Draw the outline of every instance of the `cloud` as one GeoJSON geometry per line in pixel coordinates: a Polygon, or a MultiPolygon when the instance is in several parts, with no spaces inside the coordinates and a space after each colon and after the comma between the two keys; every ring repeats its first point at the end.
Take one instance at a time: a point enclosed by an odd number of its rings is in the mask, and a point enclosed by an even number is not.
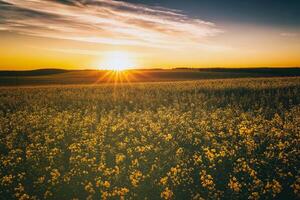
{"type": "Polygon", "coordinates": [[[284,37],[296,37],[300,34],[288,32],[284,32],[284,33],[279,34],[284,37]]]}
{"type": "Polygon", "coordinates": [[[162,48],[177,48],[200,45],[208,38],[219,34],[224,31],[216,27],[213,23],[190,17],[180,11],[171,9],[140,4],[135,4],[122,1],[104,0],[0,0],[0,31],[10,31],[20,34],[43,37],[72,40],[84,42],[99,43],[114,45],[144,46],[162,48]]]}
{"type": "Polygon", "coordinates": [[[103,52],[102,51],[92,50],[83,49],[77,48],[76,49],[72,48],[58,48],[46,47],[42,47],[31,45],[28,46],[28,47],[39,50],[43,50],[59,52],[70,54],[75,54],[86,55],[90,55],[99,56],[103,54],[103,52]]]}

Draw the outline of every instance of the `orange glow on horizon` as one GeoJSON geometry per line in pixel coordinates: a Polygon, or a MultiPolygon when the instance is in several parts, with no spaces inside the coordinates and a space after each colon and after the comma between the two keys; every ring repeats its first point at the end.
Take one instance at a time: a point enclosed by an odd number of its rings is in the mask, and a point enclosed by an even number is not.
{"type": "Polygon", "coordinates": [[[223,67],[227,68],[260,67],[300,67],[300,29],[296,27],[286,27],[268,26],[255,23],[238,23],[234,21],[228,21],[220,22],[202,19],[201,16],[191,16],[187,13],[172,9],[120,1],[103,0],[101,4],[92,4],[88,6],[71,6],[59,1],[46,1],[40,0],[28,1],[5,0],[12,9],[8,12],[1,12],[0,17],[5,17],[0,28],[0,70],[28,70],[46,68],[79,69],[99,69],[119,71],[136,68],[206,68],[223,67]],[[12,8],[21,8],[40,13],[39,17],[29,14],[21,9],[12,8]]]}

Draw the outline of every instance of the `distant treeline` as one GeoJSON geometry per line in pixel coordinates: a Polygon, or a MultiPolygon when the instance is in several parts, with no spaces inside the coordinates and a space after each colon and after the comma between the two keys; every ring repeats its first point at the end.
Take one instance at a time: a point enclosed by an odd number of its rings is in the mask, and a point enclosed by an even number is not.
{"type": "Polygon", "coordinates": [[[202,71],[221,72],[228,72],[247,73],[255,73],[264,74],[283,75],[295,75],[299,76],[300,74],[300,69],[299,67],[295,67],[293,68],[201,68],[198,70],[202,71]]]}
{"type": "Polygon", "coordinates": [[[218,79],[247,78],[270,77],[291,77],[300,76],[300,68],[200,68],[175,68],[173,69],[142,69],[130,70],[130,72],[125,72],[126,75],[122,77],[121,74],[109,71],[97,70],[74,70],[52,69],[45,69],[26,71],[0,71],[0,86],[11,86],[34,85],[73,84],[98,84],[110,82],[155,82],[174,81],[195,80],[218,79]]]}
{"type": "Polygon", "coordinates": [[[56,69],[40,69],[36,70],[32,70],[20,71],[16,71],[10,70],[0,71],[0,76],[37,76],[50,75],[54,74],[65,73],[70,71],[72,70],[56,69]]]}
{"type": "MultiPolygon", "coordinates": [[[[215,72],[234,73],[238,73],[257,74],[271,76],[300,76],[300,67],[288,68],[186,68],[182,68],[162,69],[158,68],[152,69],[141,69],[131,70],[134,71],[149,71],[147,72],[156,71],[160,71],[173,73],[177,71],[181,71],[179,72],[185,71],[189,72],[193,71],[208,72],[215,72]]],[[[65,73],[70,72],[74,72],[79,71],[77,72],[88,71],[98,71],[96,70],[75,70],[55,69],[39,69],[35,70],[31,70],[19,71],[10,70],[0,71],[0,76],[38,76],[49,75],[65,73]]]]}

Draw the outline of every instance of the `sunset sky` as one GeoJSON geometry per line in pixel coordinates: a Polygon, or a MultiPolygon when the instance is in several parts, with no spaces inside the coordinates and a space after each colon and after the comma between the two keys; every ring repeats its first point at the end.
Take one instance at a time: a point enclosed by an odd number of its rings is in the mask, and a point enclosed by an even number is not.
{"type": "Polygon", "coordinates": [[[0,0],[0,70],[15,69],[59,68],[74,69],[100,69],[113,64],[123,63],[124,67],[147,68],[198,67],[283,67],[300,66],[300,0],[149,0],[114,1],[110,0],[0,0]]]}

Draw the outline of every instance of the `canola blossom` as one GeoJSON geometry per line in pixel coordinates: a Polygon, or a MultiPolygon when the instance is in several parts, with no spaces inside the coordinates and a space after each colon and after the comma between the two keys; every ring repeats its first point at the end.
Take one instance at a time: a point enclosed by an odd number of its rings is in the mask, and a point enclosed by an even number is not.
{"type": "Polygon", "coordinates": [[[0,91],[0,199],[179,199],[289,199],[296,199],[300,197],[300,78],[281,78],[231,79],[152,83],[54,86],[32,87],[3,87],[0,91]]]}

